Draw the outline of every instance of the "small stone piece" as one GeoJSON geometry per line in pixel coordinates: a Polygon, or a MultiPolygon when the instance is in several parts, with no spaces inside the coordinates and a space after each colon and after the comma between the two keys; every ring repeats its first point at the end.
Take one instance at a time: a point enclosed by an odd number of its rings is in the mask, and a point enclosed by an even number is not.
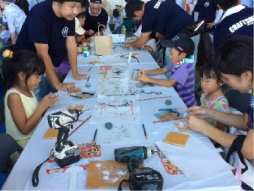
{"type": "Polygon", "coordinates": [[[90,82],[89,84],[88,82],[85,86],[88,88],[92,87],[91,86],[90,82]]]}
{"type": "Polygon", "coordinates": [[[105,122],[105,128],[109,130],[111,130],[113,126],[111,122],[107,122],[106,124],[105,122]]]}
{"type": "Polygon", "coordinates": [[[186,112],[182,114],[183,119],[184,118],[189,114],[191,114],[191,112],[186,112]]]}
{"type": "Polygon", "coordinates": [[[165,103],[167,105],[171,105],[173,103],[169,100],[166,100],[165,103]]]}
{"type": "Polygon", "coordinates": [[[183,122],[179,122],[178,126],[179,124],[179,127],[185,127],[186,125],[187,124],[183,122]]]}

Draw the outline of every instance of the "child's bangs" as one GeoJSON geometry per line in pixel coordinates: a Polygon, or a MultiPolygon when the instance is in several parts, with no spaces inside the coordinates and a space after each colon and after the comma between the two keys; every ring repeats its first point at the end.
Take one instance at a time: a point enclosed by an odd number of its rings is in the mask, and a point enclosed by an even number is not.
{"type": "Polygon", "coordinates": [[[32,58],[31,59],[29,63],[30,67],[28,68],[31,68],[31,74],[41,75],[45,73],[46,68],[44,62],[39,58],[34,57],[32,58]]]}
{"type": "Polygon", "coordinates": [[[209,64],[206,64],[201,68],[200,72],[200,76],[202,79],[204,75],[206,78],[217,79],[217,76],[213,68],[212,64],[208,63],[209,64]]]}

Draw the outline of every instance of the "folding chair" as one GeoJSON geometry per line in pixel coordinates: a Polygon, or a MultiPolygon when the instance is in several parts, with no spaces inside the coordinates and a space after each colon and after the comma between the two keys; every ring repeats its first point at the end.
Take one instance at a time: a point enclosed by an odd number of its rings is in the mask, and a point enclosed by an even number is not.
{"type": "Polygon", "coordinates": [[[3,133],[1,134],[0,135],[0,146],[1,144],[0,151],[1,155],[0,156],[0,161],[1,171],[7,175],[5,176],[8,176],[12,169],[15,163],[14,162],[11,158],[10,156],[17,151],[20,153],[24,150],[23,149],[9,134],[3,133]]]}

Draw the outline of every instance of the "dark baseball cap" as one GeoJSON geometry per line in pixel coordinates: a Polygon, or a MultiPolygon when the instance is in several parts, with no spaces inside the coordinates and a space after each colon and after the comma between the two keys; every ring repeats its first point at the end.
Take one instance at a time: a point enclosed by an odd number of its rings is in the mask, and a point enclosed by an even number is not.
{"type": "Polygon", "coordinates": [[[161,46],[175,48],[185,53],[186,53],[187,56],[189,56],[193,54],[195,49],[195,45],[191,38],[187,35],[183,33],[179,33],[171,39],[169,40],[163,39],[159,42],[163,45],[161,46]]]}
{"type": "Polygon", "coordinates": [[[53,1],[61,3],[68,2],[76,2],[81,3],[83,1],[81,0],[53,0],[53,1]]]}
{"type": "Polygon", "coordinates": [[[102,0],[90,0],[90,3],[98,4],[102,4],[102,0]]]}

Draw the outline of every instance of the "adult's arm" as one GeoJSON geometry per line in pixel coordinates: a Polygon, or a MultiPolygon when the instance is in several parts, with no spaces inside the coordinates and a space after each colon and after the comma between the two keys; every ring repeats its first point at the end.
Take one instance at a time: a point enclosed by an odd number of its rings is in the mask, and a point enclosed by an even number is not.
{"type": "Polygon", "coordinates": [[[37,53],[43,60],[45,64],[47,77],[48,77],[53,86],[58,90],[66,90],[68,89],[70,84],[64,84],[59,81],[57,76],[56,75],[51,58],[48,53],[49,48],[48,45],[49,44],[44,44],[34,43],[37,53]]]}
{"type": "Polygon", "coordinates": [[[191,111],[193,115],[196,115],[200,117],[204,118],[208,117],[214,119],[214,120],[219,122],[228,126],[232,126],[240,130],[247,130],[247,123],[248,115],[246,114],[243,115],[235,114],[224,113],[216,110],[204,108],[199,106],[192,106],[194,107],[190,107],[187,111],[191,111]]]}
{"type": "Polygon", "coordinates": [[[136,48],[140,48],[144,45],[146,44],[149,39],[149,37],[151,33],[142,33],[141,35],[136,41],[128,42],[125,43],[125,48],[129,48],[131,47],[136,48]]]}
{"type": "Polygon", "coordinates": [[[74,79],[82,79],[87,78],[87,75],[82,74],[78,74],[77,67],[77,47],[75,39],[75,36],[68,36],[66,39],[66,45],[68,56],[69,61],[71,68],[71,69],[74,79]]]}
{"type": "Polygon", "coordinates": [[[253,139],[254,139],[253,131],[254,130],[250,129],[243,144],[243,146],[241,150],[241,151],[244,157],[246,157],[248,159],[253,159],[254,157],[254,150],[253,152],[254,148],[253,147],[254,143],[253,139]]]}

